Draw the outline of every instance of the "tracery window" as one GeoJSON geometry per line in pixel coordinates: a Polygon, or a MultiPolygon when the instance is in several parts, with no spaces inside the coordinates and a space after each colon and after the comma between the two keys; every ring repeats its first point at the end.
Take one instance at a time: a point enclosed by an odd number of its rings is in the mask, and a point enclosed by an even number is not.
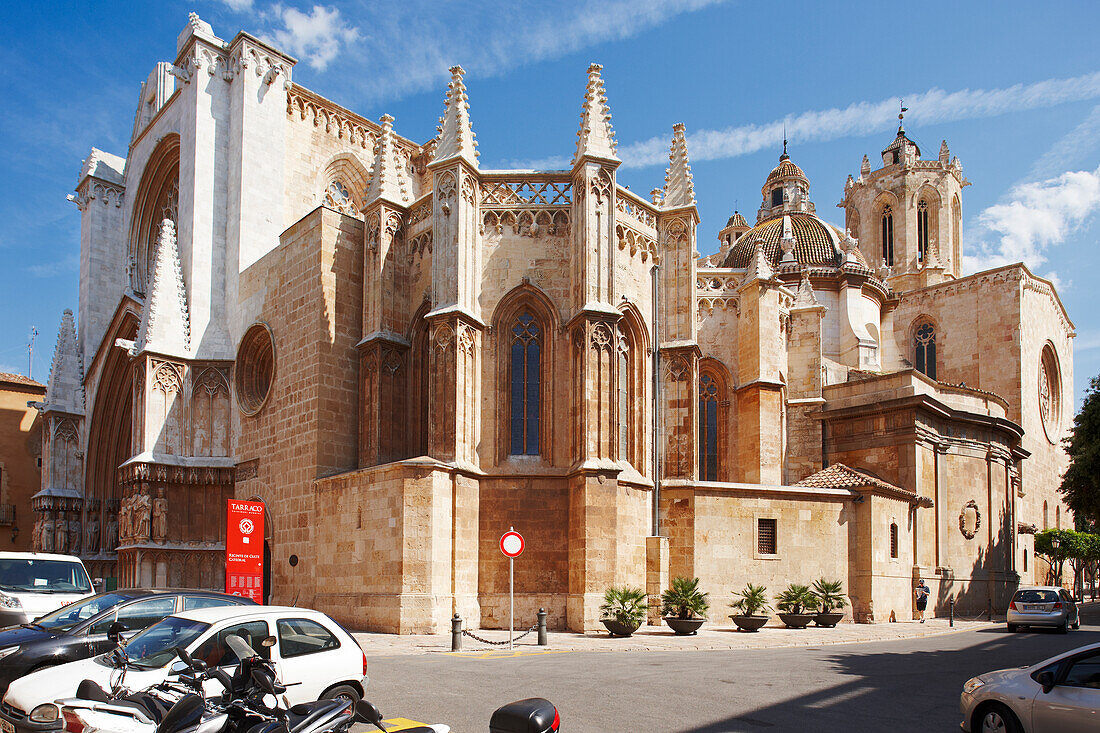
{"type": "Polygon", "coordinates": [[[918,202],[917,213],[917,228],[918,250],[917,254],[918,262],[923,262],[927,254],[929,229],[928,222],[928,203],[923,199],[918,202]]]}
{"type": "Polygon", "coordinates": [[[1051,442],[1057,442],[1060,426],[1061,404],[1061,387],[1056,355],[1052,347],[1048,344],[1042,349],[1039,367],[1038,388],[1038,399],[1041,419],[1048,438],[1051,442]]]}
{"type": "Polygon", "coordinates": [[[924,322],[917,327],[914,336],[914,364],[917,370],[925,374],[931,378],[936,380],[936,335],[934,326],[928,322],[924,322]]]}
{"type": "Polygon", "coordinates": [[[698,433],[699,451],[699,479],[707,481],[718,481],[718,455],[719,403],[721,398],[719,384],[712,374],[704,373],[700,376],[699,393],[698,433]]]}
{"type": "Polygon", "coordinates": [[[630,460],[632,456],[630,450],[631,418],[630,399],[631,372],[630,365],[630,344],[627,335],[620,333],[618,341],[617,360],[618,413],[619,417],[618,454],[621,460],[630,460]]]}
{"type": "Polygon", "coordinates": [[[540,376],[542,343],[542,329],[530,311],[523,311],[513,322],[511,327],[510,362],[510,385],[511,426],[510,455],[539,455],[540,376]]]}
{"type": "Polygon", "coordinates": [[[346,186],[340,180],[333,180],[326,189],[324,199],[324,205],[350,216],[357,216],[358,213],[351,195],[346,186]]]}
{"type": "Polygon", "coordinates": [[[894,237],[892,208],[888,205],[882,210],[880,239],[882,248],[882,257],[887,266],[894,266],[894,237]]]}

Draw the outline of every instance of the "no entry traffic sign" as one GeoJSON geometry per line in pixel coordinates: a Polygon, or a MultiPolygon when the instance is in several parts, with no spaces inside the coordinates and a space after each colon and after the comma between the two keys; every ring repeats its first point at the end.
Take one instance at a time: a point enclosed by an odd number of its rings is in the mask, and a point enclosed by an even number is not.
{"type": "Polygon", "coordinates": [[[499,544],[501,552],[506,556],[510,558],[518,557],[524,551],[524,541],[522,536],[517,532],[511,529],[501,537],[499,544]]]}

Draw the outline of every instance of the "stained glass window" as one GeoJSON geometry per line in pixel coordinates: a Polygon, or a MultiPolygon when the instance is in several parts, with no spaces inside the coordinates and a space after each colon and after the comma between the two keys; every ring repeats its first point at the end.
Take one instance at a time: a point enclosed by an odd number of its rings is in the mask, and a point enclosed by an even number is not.
{"type": "Polygon", "coordinates": [[[915,358],[915,369],[936,380],[936,353],[935,330],[932,324],[925,322],[918,327],[914,335],[915,358]]]}
{"type": "Polygon", "coordinates": [[[510,376],[511,382],[511,455],[539,455],[540,377],[541,351],[541,328],[533,316],[525,310],[513,323],[511,330],[510,376]]]}
{"type": "Polygon", "coordinates": [[[894,262],[893,231],[892,207],[886,206],[883,210],[881,220],[881,233],[882,257],[887,266],[893,266],[894,262]]]}
{"type": "Polygon", "coordinates": [[[699,436],[699,480],[718,481],[718,431],[719,385],[711,374],[704,374],[700,377],[698,426],[699,436]]]}

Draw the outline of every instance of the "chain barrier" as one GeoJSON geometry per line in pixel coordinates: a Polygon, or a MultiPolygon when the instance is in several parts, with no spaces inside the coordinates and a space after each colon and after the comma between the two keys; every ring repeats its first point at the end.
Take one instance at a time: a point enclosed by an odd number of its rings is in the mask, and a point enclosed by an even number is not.
{"type": "MultiPolygon", "coordinates": [[[[501,641],[494,641],[482,638],[471,632],[465,629],[461,629],[462,636],[467,636],[479,642],[493,646],[503,646],[509,643],[508,639],[501,641]]],[[[538,624],[536,623],[519,636],[513,638],[511,641],[515,643],[527,636],[538,629],[538,624]]]]}

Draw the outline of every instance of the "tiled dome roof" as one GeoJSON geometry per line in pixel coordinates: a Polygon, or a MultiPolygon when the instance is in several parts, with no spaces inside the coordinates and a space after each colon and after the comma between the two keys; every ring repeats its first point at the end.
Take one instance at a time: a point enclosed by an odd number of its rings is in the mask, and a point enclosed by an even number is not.
{"type": "MultiPolygon", "coordinates": [[[[842,261],[842,254],[838,246],[843,237],[841,233],[812,214],[792,211],[789,215],[791,222],[791,228],[795,241],[793,253],[799,265],[839,267],[842,261]]],[[[782,255],[780,240],[783,234],[783,216],[777,216],[761,222],[741,235],[730,250],[722,267],[747,268],[752,259],[757,238],[763,239],[764,251],[773,267],[778,265],[782,255]]]]}
{"type": "Polygon", "coordinates": [[[780,162],[769,174],[765,182],[765,187],[775,181],[788,178],[796,178],[801,180],[808,185],[809,182],[801,168],[790,160],[789,156],[785,154],[780,158],[780,162]]]}
{"type": "Polygon", "coordinates": [[[748,225],[743,215],[736,211],[727,221],[726,227],[738,226],[739,227],[747,227],[748,225]]]}

